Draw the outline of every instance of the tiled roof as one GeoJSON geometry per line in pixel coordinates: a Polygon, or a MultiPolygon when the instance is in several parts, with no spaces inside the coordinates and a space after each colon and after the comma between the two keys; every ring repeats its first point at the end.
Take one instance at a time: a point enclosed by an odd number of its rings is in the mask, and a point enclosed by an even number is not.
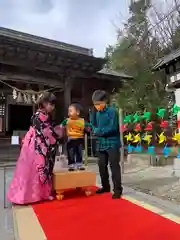
{"type": "Polygon", "coordinates": [[[64,50],[74,52],[85,55],[89,56],[93,56],[93,50],[91,49],[86,48],[70,44],[45,38],[38,36],[33,35],[17,31],[14,30],[1,27],[0,28],[0,36],[14,39],[14,40],[18,40],[27,42],[32,43],[43,45],[47,47],[54,48],[61,50],[64,50]]]}
{"type": "MultiPolygon", "coordinates": [[[[62,50],[76,53],[95,58],[93,55],[93,50],[91,49],[86,48],[70,44],[41,37],[29,34],[14,30],[6,28],[0,27],[0,40],[1,38],[1,37],[11,39],[14,41],[21,41],[34,44],[38,44],[49,48],[53,48],[58,50],[62,50]]],[[[127,79],[131,79],[134,77],[124,74],[126,73],[121,72],[117,72],[113,70],[111,70],[107,68],[103,68],[103,69],[97,72],[97,74],[104,75],[111,77],[127,79]]]]}
{"type": "Polygon", "coordinates": [[[164,56],[165,57],[160,58],[159,60],[153,68],[152,70],[156,71],[157,70],[163,68],[167,65],[171,63],[171,62],[180,58],[180,48],[176,49],[178,50],[175,50],[169,54],[164,56]]]}
{"type": "Polygon", "coordinates": [[[101,69],[103,70],[98,71],[99,74],[110,75],[108,76],[118,77],[126,79],[133,79],[133,77],[125,74],[126,73],[120,72],[119,72],[106,68],[101,69]]]}

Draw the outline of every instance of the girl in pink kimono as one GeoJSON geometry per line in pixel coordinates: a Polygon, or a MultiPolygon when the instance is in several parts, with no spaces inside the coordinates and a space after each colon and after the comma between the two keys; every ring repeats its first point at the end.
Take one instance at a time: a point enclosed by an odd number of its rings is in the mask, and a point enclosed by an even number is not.
{"type": "Polygon", "coordinates": [[[50,115],[54,108],[55,104],[55,96],[51,93],[46,93],[40,97],[38,107],[39,105],[39,109],[32,117],[32,123],[29,130],[26,135],[24,139],[19,158],[17,162],[16,168],[9,189],[7,196],[9,201],[16,204],[27,204],[37,202],[43,200],[48,200],[52,199],[52,174],[55,161],[56,148],[56,144],[58,136],[53,127],[51,120],[50,115]]]}

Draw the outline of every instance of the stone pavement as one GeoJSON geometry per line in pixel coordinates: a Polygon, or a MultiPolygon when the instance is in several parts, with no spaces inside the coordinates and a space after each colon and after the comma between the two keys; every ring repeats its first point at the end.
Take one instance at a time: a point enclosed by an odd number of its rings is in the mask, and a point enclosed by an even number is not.
{"type": "MultiPolygon", "coordinates": [[[[4,209],[4,179],[3,168],[0,167],[0,239],[5,240],[14,240],[13,225],[13,221],[11,207],[4,209]]],[[[9,168],[7,171],[6,188],[8,187],[10,180],[12,176],[13,168],[9,168]]],[[[7,205],[9,205],[8,202],[7,205]]]]}
{"type": "MultiPolygon", "coordinates": [[[[161,215],[172,220],[173,221],[180,223],[180,206],[175,204],[175,203],[157,198],[158,197],[148,195],[144,193],[138,192],[128,187],[124,187],[124,198],[151,211],[156,212],[156,213],[161,215]]],[[[0,239],[5,240],[14,240],[13,226],[12,213],[11,208],[4,209],[3,206],[3,197],[4,193],[3,188],[3,183],[4,179],[3,174],[3,170],[4,169],[0,168],[0,239]]],[[[100,178],[98,172],[97,165],[95,164],[89,164],[89,169],[90,169],[97,172],[97,183],[99,186],[100,182],[100,178]]],[[[13,168],[9,168],[7,171],[6,187],[8,187],[10,180],[12,176],[13,168]]]]}

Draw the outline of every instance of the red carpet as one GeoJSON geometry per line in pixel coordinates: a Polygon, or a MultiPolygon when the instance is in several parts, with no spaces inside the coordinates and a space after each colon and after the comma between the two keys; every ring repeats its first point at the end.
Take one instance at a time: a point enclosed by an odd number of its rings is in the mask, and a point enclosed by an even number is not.
{"type": "Polygon", "coordinates": [[[82,195],[77,196],[77,192],[75,196],[68,196],[62,201],[54,201],[33,205],[33,208],[40,222],[48,240],[108,240],[112,239],[129,240],[176,240],[180,239],[180,225],[173,222],[122,199],[118,200],[112,200],[109,193],[102,195],[96,195],[89,197],[82,195]]]}

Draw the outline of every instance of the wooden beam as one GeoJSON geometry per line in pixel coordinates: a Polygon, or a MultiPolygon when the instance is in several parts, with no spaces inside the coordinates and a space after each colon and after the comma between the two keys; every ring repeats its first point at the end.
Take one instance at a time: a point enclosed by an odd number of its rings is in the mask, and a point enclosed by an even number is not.
{"type": "Polygon", "coordinates": [[[39,63],[45,63],[46,59],[46,55],[44,53],[38,52],[40,53],[37,53],[35,57],[35,61],[37,61],[39,63]]]}
{"type": "Polygon", "coordinates": [[[27,52],[27,57],[30,61],[34,61],[36,58],[37,52],[29,49],[27,52]]]}
{"type": "Polygon", "coordinates": [[[64,88],[64,83],[60,82],[60,80],[52,79],[48,79],[40,77],[34,77],[29,75],[19,74],[5,74],[1,72],[0,73],[0,79],[4,81],[12,81],[19,82],[30,83],[39,84],[37,83],[44,85],[52,87],[64,88]]]}
{"type": "MultiPolygon", "coordinates": [[[[95,72],[101,69],[102,65],[105,63],[105,59],[99,59],[92,56],[79,55],[72,52],[63,50],[59,52],[52,49],[43,49],[40,47],[38,48],[34,46],[33,45],[29,46],[23,44],[19,44],[17,45],[11,42],[2,42],[1,40],[1,49],[3,49],[7,52],[7,56],[9,52],[13,52],[15,55],[17,61],[17,58],[22,58],[28,60],[29,55],[30,55],[30,59],[34,58],[39,53],[46,56],[47,63],[49,62],[57,66],[60,59],[61,57],[64,64],[62,65],[73,66],[75,62],[76,63],[81,67],[85,66],[84,68],[89,67],[87,68],[92,67],[93,71],[95,72]]],[[[10,54],[12,57],[12,53],[10,54]]]]}
{"type": "Polygon", "coordinates": [[[58,57],[57,55],[53,54],[49,54],[51,53],[47,54],[46,63],[47,64],[48,64],[52,65],[50,64],[55,65],[54,63],[57,61],[58,57]]]}
{"type": "Polygon", "coordinates": [[[58,73],[64,75],[67,69],[71,69],[75,75],[77,70],[81,71],[88,75],[96,72],[102,68],[103,63],[106,60],[94,58],[90,56],[79,55],[68,51],[63,50],[59,52],[51,49],[43,49],[31,46],[27,46],[23,44],[18,46],[13,43],[3,42],[2,43],[0,51],[2,50],[2,54],[0,54],[0,62],[11,65],[16,66],[20,66],[25,68],[36,69],[41,70],[47,72],[53,72],[58,73]],[[2,55],[5,49],[6,54],[2,55]]]}
{"type": "Polygon", "coordinates": [[[64,75],[64,71],[62,67],[58,67],[53,65],[49,65],[44,63],[40,64],[34,60],[35,61],[30,61],[26,60],[26,61],[18,59],[17,57],[15,61],[10,58],[6,56],[4,56],[0,59],[0,63],[1,63],[14,66],[20,66],[26,69],[36,69],[41,70],[45,72],[53,72],[64,75]]]}

